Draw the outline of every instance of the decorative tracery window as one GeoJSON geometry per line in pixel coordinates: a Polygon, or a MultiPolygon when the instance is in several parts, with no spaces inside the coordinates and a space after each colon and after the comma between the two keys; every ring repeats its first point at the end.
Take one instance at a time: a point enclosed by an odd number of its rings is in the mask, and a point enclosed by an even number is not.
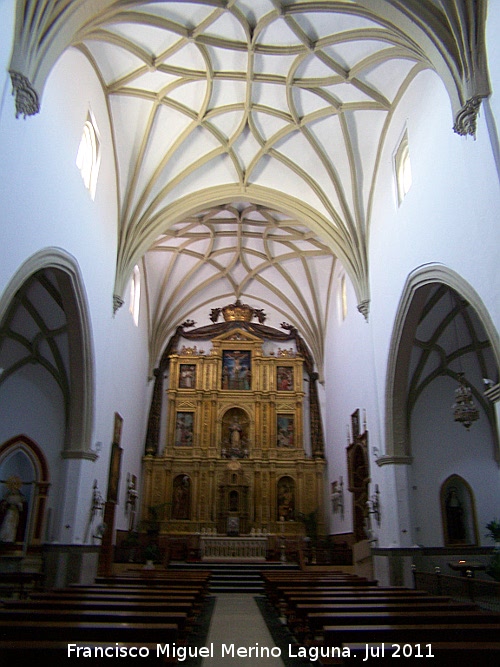
{"type": "Polygon", "coordinates": [[[89,192],[92,199],[94,200],[101,157],[101,149],[98,128],[94,116],[89,109],[83,129],[82,135],[76,159],[76,164],[81,174],[85,186],[89,192]]]}

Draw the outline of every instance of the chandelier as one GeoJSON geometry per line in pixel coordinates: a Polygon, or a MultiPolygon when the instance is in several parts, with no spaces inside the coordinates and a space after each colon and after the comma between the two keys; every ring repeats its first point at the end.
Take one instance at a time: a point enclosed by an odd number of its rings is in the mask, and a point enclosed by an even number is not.
{"type": "Polygon", "coordinates": [[[479,411],[473,401],[471,388],[465,381],[463,371],[458,374],[459,387],[455,391],[455,402],[452,407],[454,418],[455,421],[464,425],[467,430],[470,428],[471,424],[479,419],[479,411]]]}

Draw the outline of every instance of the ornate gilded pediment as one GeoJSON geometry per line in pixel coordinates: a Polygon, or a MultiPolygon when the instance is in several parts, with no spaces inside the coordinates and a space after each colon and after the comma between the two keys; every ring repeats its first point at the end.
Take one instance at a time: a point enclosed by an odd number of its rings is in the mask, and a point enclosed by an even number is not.
{"type": "Polygon", "coordinates": [[[240,343],[249,345],[262,344],[262,338],[256,336],[241,328],[237,328],[225,332],[222,334],[213,338],[211,343],[215,346],[217,344],[223,344],[227,342],[234,343],[240,343]]]}

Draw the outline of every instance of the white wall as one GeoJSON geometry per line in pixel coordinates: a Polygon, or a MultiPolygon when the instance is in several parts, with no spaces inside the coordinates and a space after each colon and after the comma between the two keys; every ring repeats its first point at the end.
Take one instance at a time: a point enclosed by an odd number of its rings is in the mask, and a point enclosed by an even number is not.
{"type": "MultiPolygon", "coordinates": [[[[453,119],[448,97],[439,79],[431,72],[421,73],[406,94],[391,124],[382,156],[370,224],[370,286],[371,296],[369,324],[352,307],[344,323],[332,314],[327,339],[326,392],[329,397],[326,414],[329,482],[343,476],[346,483],[346,425],[354,408],[366,408],[369,435],[372,483],[380,483],[383,521],[377,533],[380,545],[409,545],[417,541],[435,545],[442,545],[439,486],[450,473],[456,472],[469,481],[475,493],[480,527],[498,511],[499,472],[492,455],[491,440],[485,420],[473,434],[460,434],[458,450],[453,449],[457,436],[451,414],[454,387],[436,385],[420,402],[414,416],[413,450],[419,453],[412,468],[375,465],[373,447],[385,453],[385,394],[387,366],[393,325],[407,277],[419,266],[438,261],[461,275],[479,295],[497,328],[500,322],[500,283],[498,265],[500,193],[495,158],[483,112],[479,119],[476,140],[459,136],[452,131],[453,119]],[[402,205],[397,207],[394,183],[393,156],[405,128],[408,132],[413,178],[413,185],[402,205]],[[418,494],[420,511],[412,518],[404,497],[409,492],[418,494]],[[485,436],[487,443],[478,445],[483,452],[482,464],[476,465],[477,446],[485,436]],[[465,435],[471,435],[473,451],[466,446],[465,435]],[[439,415],[431,412],[439,401],[439,415]],[[418,492],[410,489],[415,484],[418,492]]],[[[346,513],[344,523],[337,515],[331,518],[331,532],[339,533],[351,528],[350,494],[346,492],[346,513]]],[[[491,20],[500,23],[500,13],[497,7],[491,20]]],[[[498,78],[497,58],[492,73],[493,82],[498,78]]],[[[354,294],[350,288],[349,301],[354,305],[354,294]]],[[[493,95],[492,108],[497,109],[496,99],[493,95]]]]}
{"type": "MultiPolygon", "coordinates": [[[[378,393],[383,411],[387,363],[390,351],[391,329],[408,275],[417,268],[429,263],[438,262],[455,271],[473,287],[488,310],[497,329],[500,321],[498,262],[498,213],[500,202],[496,166],[483,113],[479,120],[476,140],[460,137],[452,131],[453,120],[447,95],[438,79],[430,72],[420,75],[403,100],[389,132],[381,166],[381,177],[375,200],[370,234],[371,314],[378,393]],[[408,132],[413,178],[412,187],[399,209],[395,203],[392,174],[392,157],[405,126],[408,132]]],[[[435,383],[430,393],[420,400],[412,420],[412,450],[415,460],[408,473],[408,491],[417,510],[413,519],[406,517],[404,528],[391,510],[393,498],[388,498],[384,487],[383,505],[389,509],[386,518],[389,523],[397,523],[409,541],[442,546],[439,486],[452,471],[460,474],[471,483],[476,498],[479,529],[496,513],[495,500],[499,487],[498,468],[493,459],[491,440],[485,420],[470,435],[470,447],[466,447],[463,432],[458,435],[450,414],[454,388],[451,382],[435,383]]],[[[392,544],[393,537],[383,531],[382,544],[392,544]]],[[[400,535],[395,544],[403,544],[405,540],[400,535]]]]}
{"type": "Polygon", "coordinates": [[[337,268],[334,283],[337,293],[332,300],[333,306],[329,323],[325,348],[325,390],[326,398],[324,411],[325,431],[325,451],[328,464],[327,480],[328,494],[332,481],[343,479],[345,504],[343,521],[340,513],[333,515],[330,505],[330,532],[334,534],[349,533],[352,529],[352,499],[348,489],[348,482],[346,448],[352,438],[348,439],[347,430],[351,428],[351,415],[356,409],[360,409],[361,431],[365,417],[371,463],[370,470],[372,481],[371,492],[373,492],[375,483],[382,483],[382,472],[374,463],[374,448],[381,451],[381,441],[379,417],[380,411],[376,389],[375,372],[371,334],[371,326],[359,312],[353,287],[346,273],[347,299],[347,315],[344,321],[340,312],[338,292],[340,288],[340,278],[345,273],[340,263],[337,268]]]}
{"type": "MultiPolygon", "coordinates": [[[[140,476],[150,389],[147,377],[147,352],[144,298],[140,326],[135,328],[127,303],[113,318],[112,302],[116,256],[118,219],[115,168],[111,134],[104,97],[93,69],[79,52],[69,50],[57,63],[48,80],[41,102],[41,111],[37,116],[15,119],[15,103],[8,78],[2,79],[4,92],[0,109],[0,199],[2,203],[0,214],[0,295],[26,259],[45,248],[61,248],[72,256],[81,273],[90,316],[95,387],[95,412],[91,443],[103,442],[103,449],[97,461],[64,462],[66,480],[54,480],[49,496],[49,505],[55,517],[63,505],[64,513],[53,524],[52,539],[67,542],[82,542],[89,512],[93,482],[96,478],[102,495],[106,492],[114,413],[118,412],[124,419],[122,442],[123,449],[120,503],[117,512],[117,528],[126,528],[125,505],[125,478],[128,471],[140,476]],[[89,105],[94,113],[100,133],[103,152],[95,201],[91,200],[74,163],[89,105]]],[[[34,388],[32,394],[20,393],[11,383],[8,402],[3,405],[9,409],[9,418],[1,421],[0,442],[22,431],[43,446],[61,430],[59,409],[44,405],[43,393],[34,388]],[[35,409],[28,410],[27,400],[35,409]]],[[[13,3],[0,3],[0,63],[2,73],[7,70],[12,32],[13,3]]],[[[51,457],[51,473],[61,465],[51,457]]]]}
{"type": "Polygon", "coordinates": [[[466,480],[475,493],[479,543],[490,544],[484,537],[486,524],[498,514],[498,468],[493,459],[493,450],[489,424],[483,412],[478,422],[472,425],[469,431],[453,421],[450,409],[457,384],[450,378],[441,377],[431,384],[418,401],[412,417],[412,450],[415,454],[412,466],[410,495],[414,509],[412,528],[415,542],[425,546],[444,546],[440,501],[440,490],[443,483],[450,475],[457,474],[466,480]]]}
{"type": "Polygon", "coordinates": [[[488,125],[489,132],[492,136],[492,144],[494,148],[497,165],[497,169],[500,179],[500,148],[498,144],[498,132],[500,125],[500,46],[498,38],[498,34],[500,29],[500,4],[491,0],[488,4],[488,10],[486,32],[486,42],[488,54],[488,64],[492,93],[489,99],[483,103],[484,110],[482,112],[488,125]]]}

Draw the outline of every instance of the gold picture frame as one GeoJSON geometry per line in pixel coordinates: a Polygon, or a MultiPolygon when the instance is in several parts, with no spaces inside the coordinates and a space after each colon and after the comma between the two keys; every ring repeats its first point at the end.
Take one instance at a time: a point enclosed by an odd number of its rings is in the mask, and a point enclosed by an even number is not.
{"type": "Polygon", "coordinates": [[[120,477],[122,450],[121,446],[120,446],[123,422],[123,419],[119,413],[115,413],[114,420],[113,440],[111,448],[111,454],[109,467],[107,501],[111,502],[118,503],[120,477]]]}

